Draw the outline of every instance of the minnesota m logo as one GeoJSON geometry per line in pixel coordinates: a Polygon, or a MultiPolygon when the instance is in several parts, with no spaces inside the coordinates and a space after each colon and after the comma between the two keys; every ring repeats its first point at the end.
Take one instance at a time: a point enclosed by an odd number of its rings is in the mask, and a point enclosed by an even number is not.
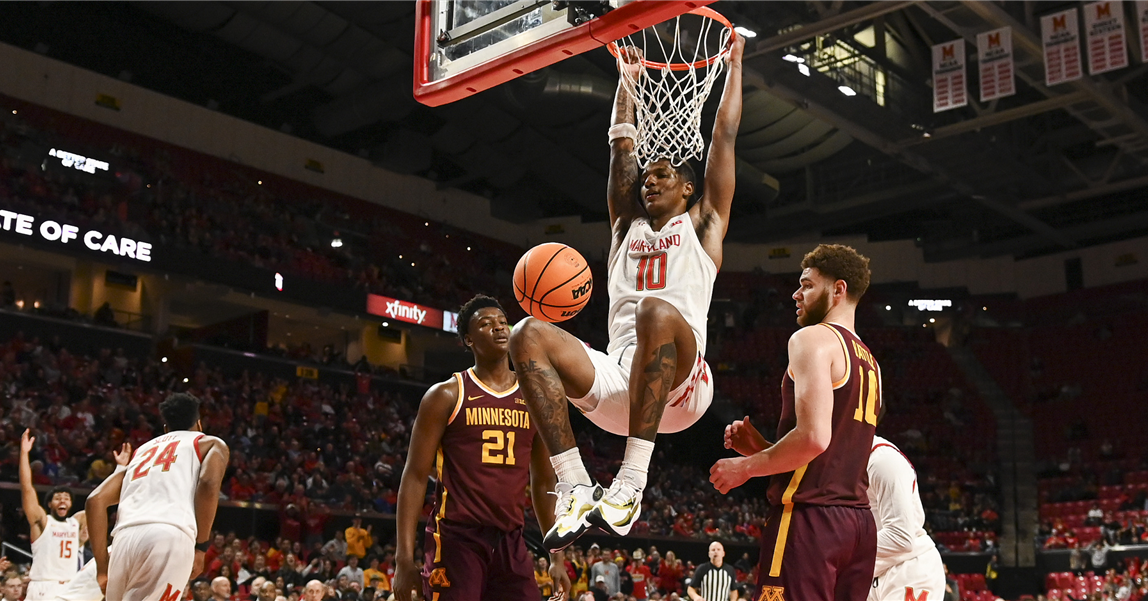
{"type": "Polygon", "coordinates": [[[1111,4],[1108,2],[1104,2],[1096,4],[1096,15],[1098,19],[1105,17],[1111,17],[1111,4]]]}
{"type": "Polygon", "coordinates": [[[433,570],[429,578],[429,586],[436,588],[448,588],[452,585],[447,577],[445,568],[440,567],[433,570]]]}
{"type": "Polygon", "coordinates": [[[784,587],[764,586],[761,593],[757,601],[785,601],[784,592],[784,587]]]}
{"type": "Polygon", "coordinates": [[[950,59],[954,58],[955,53],[955,49],[954,45],[948,45],[942,47],[942,60],[950,59]]]}
{"type": "Polygon", "coordinates": [[[911,587],[906,587],[905,596],[904,601],[928,601],[928,590],[921,591],[919,596],[914,596],[914,589],[911,587]]]}
{"type": "Polygon", "coordinates": [[[1054,31],[1058,31],[1067,28],[1066,19],[1067,15],[1060,15],[1052,18],[1054,31]]]}
{"type": "Polygon", "coordinates": [[[1000,36],[1000,32],[995,32],[988,35],[987,38],[990,48],[997,47],[1001,45],[1000,36]]]}
{"type": "Polygon", "coordinates": [[[172,584],[167,584],[166,590],[161,595],[161,599],[158,601],[179,601],[181,591],[177,589],[173,590],[172,584]]]}

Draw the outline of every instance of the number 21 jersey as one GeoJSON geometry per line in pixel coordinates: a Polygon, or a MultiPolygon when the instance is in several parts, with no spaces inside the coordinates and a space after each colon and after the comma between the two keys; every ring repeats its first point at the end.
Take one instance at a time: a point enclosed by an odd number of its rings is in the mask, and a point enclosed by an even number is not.
{"type": "Polygon", "coordinates": [[[116,526],[113,535],[126,528],[148,524],[167,524],[181,529],[194,540],[197,535],[194,501],[195,490],[199,480],[202,461],[199,445],[204,433],[189,431],[175,431],[158,436],[140,446],[130,461],[124,474],[116,526]]]}

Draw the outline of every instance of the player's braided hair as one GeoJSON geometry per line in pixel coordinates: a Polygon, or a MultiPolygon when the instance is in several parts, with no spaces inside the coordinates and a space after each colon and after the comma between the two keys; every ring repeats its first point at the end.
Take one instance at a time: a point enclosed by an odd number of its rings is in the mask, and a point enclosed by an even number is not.
{"type": "Polygon", "coordinates": [[[862,297],[869,287],[871,273],[869,267],[870,260],[849,246],[836,244],[821,244],[804,256],[801,265],[802,269],[815,268],[823,275],[834,280],[843,280],[846,284],[847,296],[851,301],[856,302],[862,297]]]}
{"type": "Polygon", "coordinates": [[[159,406],[160,412],[165,424],[170,431],[187,430],[194,426],[200,418],[199,410],[200,402],[198,398],[189,393],[175,393],[168,396],[159,406]]]}
{"type": "Polygon", "coordinates": [[[461,306],[457,321],[457,333],[465,347],[471,319],[481,309],[491,307],[496,308],[505,315],[505,311],[497,299],[483,294],[478,294],[461,306]]]}

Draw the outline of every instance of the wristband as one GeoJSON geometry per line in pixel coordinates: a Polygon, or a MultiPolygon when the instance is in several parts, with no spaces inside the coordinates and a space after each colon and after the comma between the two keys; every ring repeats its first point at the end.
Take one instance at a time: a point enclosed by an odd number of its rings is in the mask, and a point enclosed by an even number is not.
{"type": "Polygon", "coordinates": [[[121,472],[126,471],[127,467],[126,465],[121,465],[117,464],[116,468],[114,470],[113,475],[121,472]]]}
{"type": "Polygon", "coordinates": [[[199,552],[205,552],[210,546],[210,541],[206,541],[202,543],[195,543],[195,550],[199,552]]]}
{"type": "Polygon", "coordinates": [[[619,138],[629,138],[633,140],[637,138],[637,129],[632,123],[620,123],[614,125],[609,128],[608,133],[609,141],[612,142],[619,138]]]}

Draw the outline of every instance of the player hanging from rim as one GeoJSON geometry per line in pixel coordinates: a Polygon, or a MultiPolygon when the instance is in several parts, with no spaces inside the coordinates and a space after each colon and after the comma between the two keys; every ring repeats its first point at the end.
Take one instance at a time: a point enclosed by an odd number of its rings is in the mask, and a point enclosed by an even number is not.
{"type": "MultiPolygon", "coordinates": [[[[556,482],[546,449],[526,409],[515,373],[511,371],[508,356],[510,329],[504,311],[496,299],[479,294],[462,306],[458,314],[459,336],[474,356],[474,366],[430,388],[421,402],[413,428],[407,460],[398,494],[396,571],[392,589],[398,601],[408,601],[419,577],[414,564],[415,528],[424,503],[427,479],[435,466],[435,503],[426,528],[422,591],[427,599],[467,601],[490,600],[536,601],[538,597],[533,561],[522,534],[525,500],[522,492],[528,487],[542,531],[551,528],[555,500],[549,494],[556,482]]],[[[571,588],[561,553],[551,555],[551,572],[557,595],[568,594],[571,588]]]]}
{"type": "Polygon", "coordinates": [[[31,466],[29,455],[36,439],[26,429],[22,436],[19,463],[19,478],[22,496],[22,506],[30,527],[31,552],[33,560],[29,575],[30,579],[26,596],[27,601],[46,601],[54,598],[57,594],[78,572],[82,563],[82,548],[87,540],[86,513],[82,510],[71,516],[67,516],[73,505],[73,496],[67,487],[53,488],[45,497],[47,512],[41,504],[33,485],[31,466]]]}
{"type": "MultiPolygon", "coordinates": [[[[722,262],[722,244],[728,225],[735,184],[735,143],[742,110],[741,64],[745,40],[735,34],[728,60],[725,86],[715,121],[702,193],[696,204],[689,205],[698,189],[690,163],[661,158],[639,166],[635,153],[634,102],[620,77],[609,134],[611,155],[607,195],[612,231],[608,281],[610,300],[608,353],[593,350],[559,328],[530,317],[514,328],[510,349],[531,414],[547,446],[558,477],[555,525],[545,534],[545,547],[551,551],[563,549],[580,536],[591,522],[616,535],[625,536],[637,520],[656,434],[681,431],[696,422],[712,401],[712,381],[704,358],[707,318],[714,280],[722,262]],[[567,398],[595,424],[612,433],[628,437],[622,468],[606,492],[593,482],[582,462],[568,417],[567,398]]],[[[636,79],[645,75],[637,51],[623,51],[618,66],[636,79]]]]}
{"type": "Polygon", "coordinates": [[[782,380],[782,409],[777,431],[778,441],[771,445],[746,420],[737,420],[726,428],[725,445],[744,457],[721,459],[711,469],[711,482],[722,495],[753,477],[771,476],[767,497],[771,507],[762,537],[758,582],[763,588],[762,599],[793,599],[803,601],[864,600],[872,584],[877,546],[876,524],[869,506],[867,464],[882,403],[880,369],[870,351],[854,331],[856,306],[870,283],[869,259],[847,246],[821,244],[803,258],[799,289],[793,294],[800,328],[788,341],[789,366],[782,380]]]}
{"type": "Polygon", "coordinates": [[[203,434],[198,399],[189,393],[175,393],[167,397],[159,406],[166,432],[140,446],[125,471],[114,474],[98,486],[88,497],[85,507],[89,515],[91,548],[97,568],[97,581],[109,601],[174,601],[179,599],[186,584],[202,571],[205,551],[218,506],[220,488],[229,458],[229,449],[221,439],[203,434]],[[116,536],[116,553],[109,558],[108,545],[107,508],[119,504],[116,527],[111,534],[116,536]]]}
{"type": "MultiPolygon", "coordinates": [[[[100,601],[105,597],[97,581],[95,559],[90,559],[81,569],[55,596],[55,601],[100,601]]],[[[120,450],[113,453],[116,466],[114,474],[124,471],[132,456],[131,444],[126,442],[121,445],[120,450]]],[[[109,548],[109,554],[113,551],[110,543],[109,548]]]]}

